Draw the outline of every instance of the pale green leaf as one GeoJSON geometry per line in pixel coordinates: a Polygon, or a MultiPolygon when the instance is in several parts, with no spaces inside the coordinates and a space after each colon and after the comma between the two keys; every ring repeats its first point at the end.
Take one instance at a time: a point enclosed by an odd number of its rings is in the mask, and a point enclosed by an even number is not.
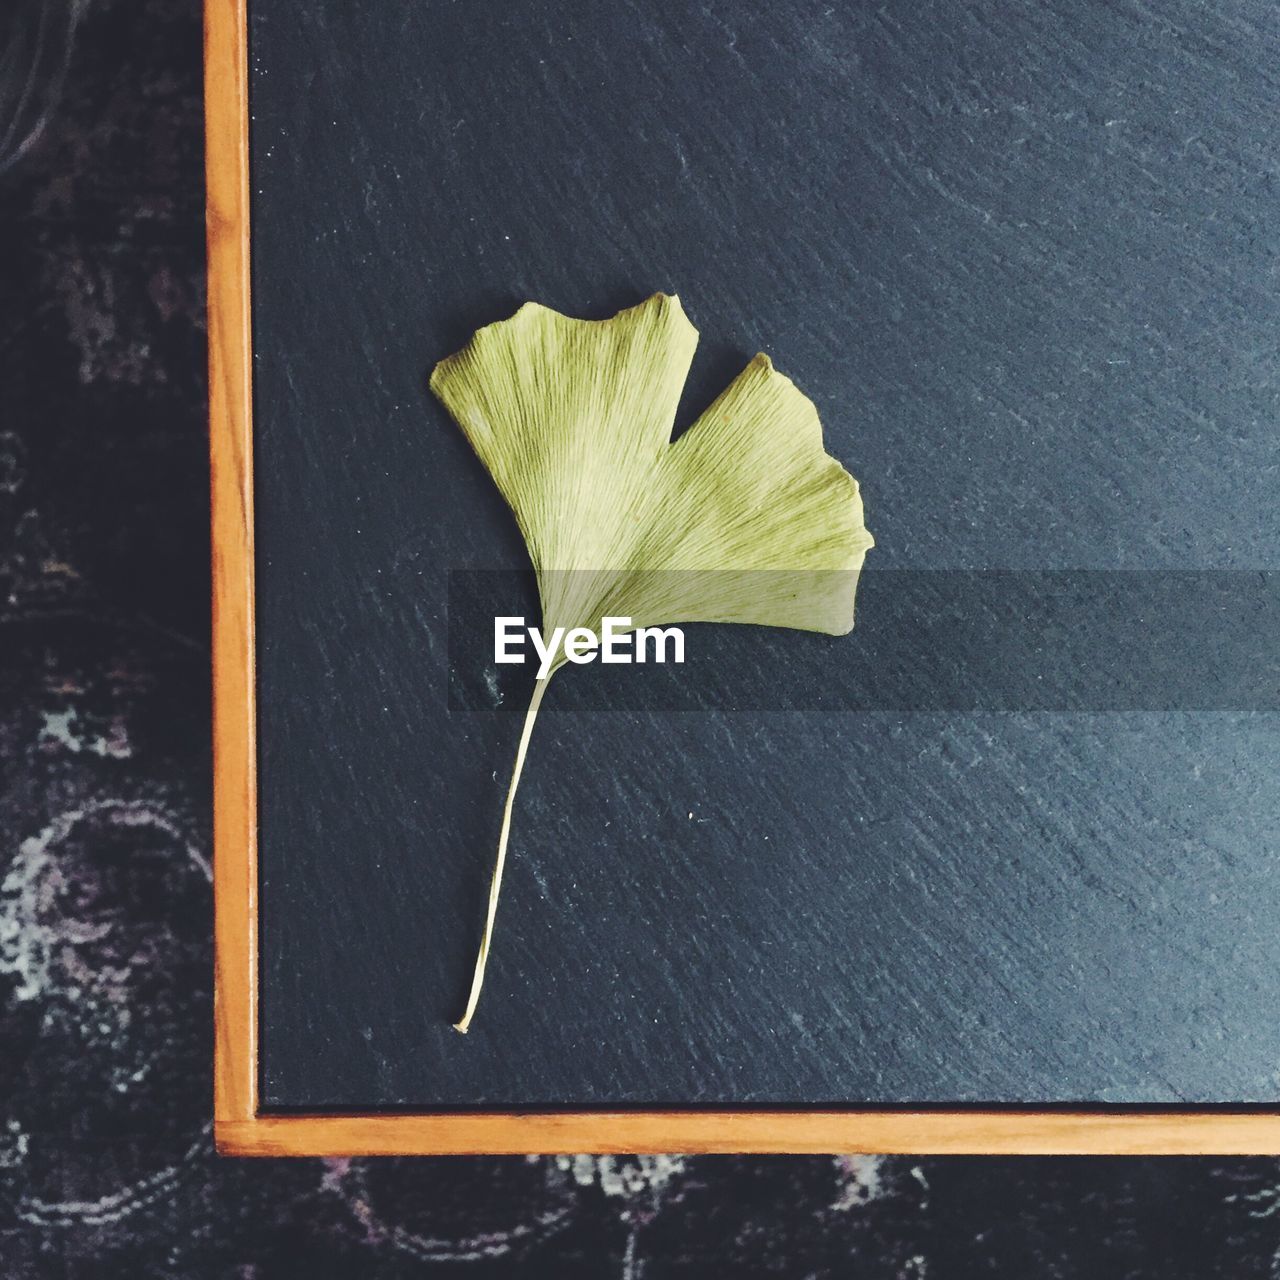
{"type": "MultiPolygon", "coordinates": [[[[439,363],[430,379],[432,389],[457,420],[514,512],[537,572],[545,631],[582,626],[598,632],[603,616],[628,616],[636,627],[696,621],[750,623],[843,634],[852,628],[858,571],[873,540],[865,528],[857,481],[823,449],[821,425],[815,407],[763,354],[757,355],[686,433],[671,443],[674,418],[698,337],[675,296],[656,295],[604,322],[581,321],[529,302],[508,320],[480,329],[464,349],[439,363]]],[[[489,947],[515,792],[545,679],[535,687],[507,797],[486,926],[467,1010],[457,1027],[465,1031],[475,1010],[489,947]]]]}

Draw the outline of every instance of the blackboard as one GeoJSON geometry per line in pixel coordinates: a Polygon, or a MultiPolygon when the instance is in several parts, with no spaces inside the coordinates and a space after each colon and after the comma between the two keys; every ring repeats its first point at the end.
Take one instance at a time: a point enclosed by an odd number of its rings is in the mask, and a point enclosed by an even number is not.
{"type": "Polygon", "coordinates": [[[668,0],[370,5],[249,1],[260,927],[259,1089],[263,1111],[1000,1104],[1267,1104],[1280,1098],[1276,597],[1278,463],[1276,28],[1266,5],[683,3],[668,0]],[[492,483],[425,384],[432,364],[528,299],[597,320],[658,290],[677,293],[702,336],[677,430],[759,351],[765,351],[819,406],[829,450],[860,477],[874,536],[853,635],[832,638],[724,627],[696,631],[697,663],[615,694],[601,671],[570,671],[547,698],[522,786],[488,986],[472,1033],[456,1035],[526,689],[519,673],[484,680],[486,637],[461,627],[449,601],[492,588],[531,609],[519,534],[492,483]]]}

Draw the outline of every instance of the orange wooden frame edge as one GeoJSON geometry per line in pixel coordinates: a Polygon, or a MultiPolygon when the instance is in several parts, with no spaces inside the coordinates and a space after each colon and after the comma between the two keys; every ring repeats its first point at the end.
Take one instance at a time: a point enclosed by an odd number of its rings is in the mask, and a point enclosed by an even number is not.
{"type": "Polygon", "coordinates": [[[205,0],[205,65],[209,363],[213,571],[215,987],[214,1127],[218,1150],[235,1155],[438,1154],[572,1152],[906,1152],[922,1154],[1280,1154],[1280,1113],[1241,1110],[921,1110],[793,1110],[325,1115],[263,1115],[257,1100],[257,924],[256,765],[249,217],[247,0],[205,0]]]}

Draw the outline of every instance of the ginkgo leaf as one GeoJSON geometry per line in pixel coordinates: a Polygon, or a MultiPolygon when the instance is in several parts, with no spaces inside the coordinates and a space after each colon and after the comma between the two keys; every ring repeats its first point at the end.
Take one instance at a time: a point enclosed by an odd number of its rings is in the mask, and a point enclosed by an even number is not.
{"type": "MultiPolygon", "coordinates": [[[[696,621],[751,623],[842,635],[852,629],[857,576],[873,538],[866,532],[857,482],[824,448],[816,407],[761,353],[676,442],[670,438],[698,335],[675,297],[659,294],[605,321],[582,321],[529,302],[509,319],[480,329],[465,348],[437,364],[430,383],[492,475],[515,515],[536,571],[545,633],[582,626],[597,632],[604,617],[627,617],[634,628],[696,621]]],[[[466,1011],[455,1027],[465,1033],[475,1012],[488,956],[517,787],[533,724],[551,675],[567,660],[562,650],[533,691],[506,799],[485,925],[466,1011]]]]}

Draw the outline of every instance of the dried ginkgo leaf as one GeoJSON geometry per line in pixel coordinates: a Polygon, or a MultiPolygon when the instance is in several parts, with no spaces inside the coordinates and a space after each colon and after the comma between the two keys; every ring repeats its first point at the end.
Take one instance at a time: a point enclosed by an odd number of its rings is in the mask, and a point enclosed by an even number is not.
{"type": "MultiPolygon", "coordinates": [[[[629,617],[634,628],[694,621],[753,623],[844,635],[852,628],[857,576],[872,539],[865,527],[857,481],[823,449],[821,425],[813,404],[762,355],[757,355],[686,433],[671,443],[675,415],[698,336],[675,297],[657,294],[603,322],[581,321],[529,302],[508,320],[479,329],[467,346],[435,367],[430,386],[457,421],[515,513],[537,575],[545,634],[584,626],[598,633],[603,617],[629,617]]],[[[562,649],[532,694],[506,799],[485,924],[466,1010],[455,1028],[465,1033],[475,1012],[489,952],[515,796],[534,720],[551,676],[566,660],[562,649]]]]}

